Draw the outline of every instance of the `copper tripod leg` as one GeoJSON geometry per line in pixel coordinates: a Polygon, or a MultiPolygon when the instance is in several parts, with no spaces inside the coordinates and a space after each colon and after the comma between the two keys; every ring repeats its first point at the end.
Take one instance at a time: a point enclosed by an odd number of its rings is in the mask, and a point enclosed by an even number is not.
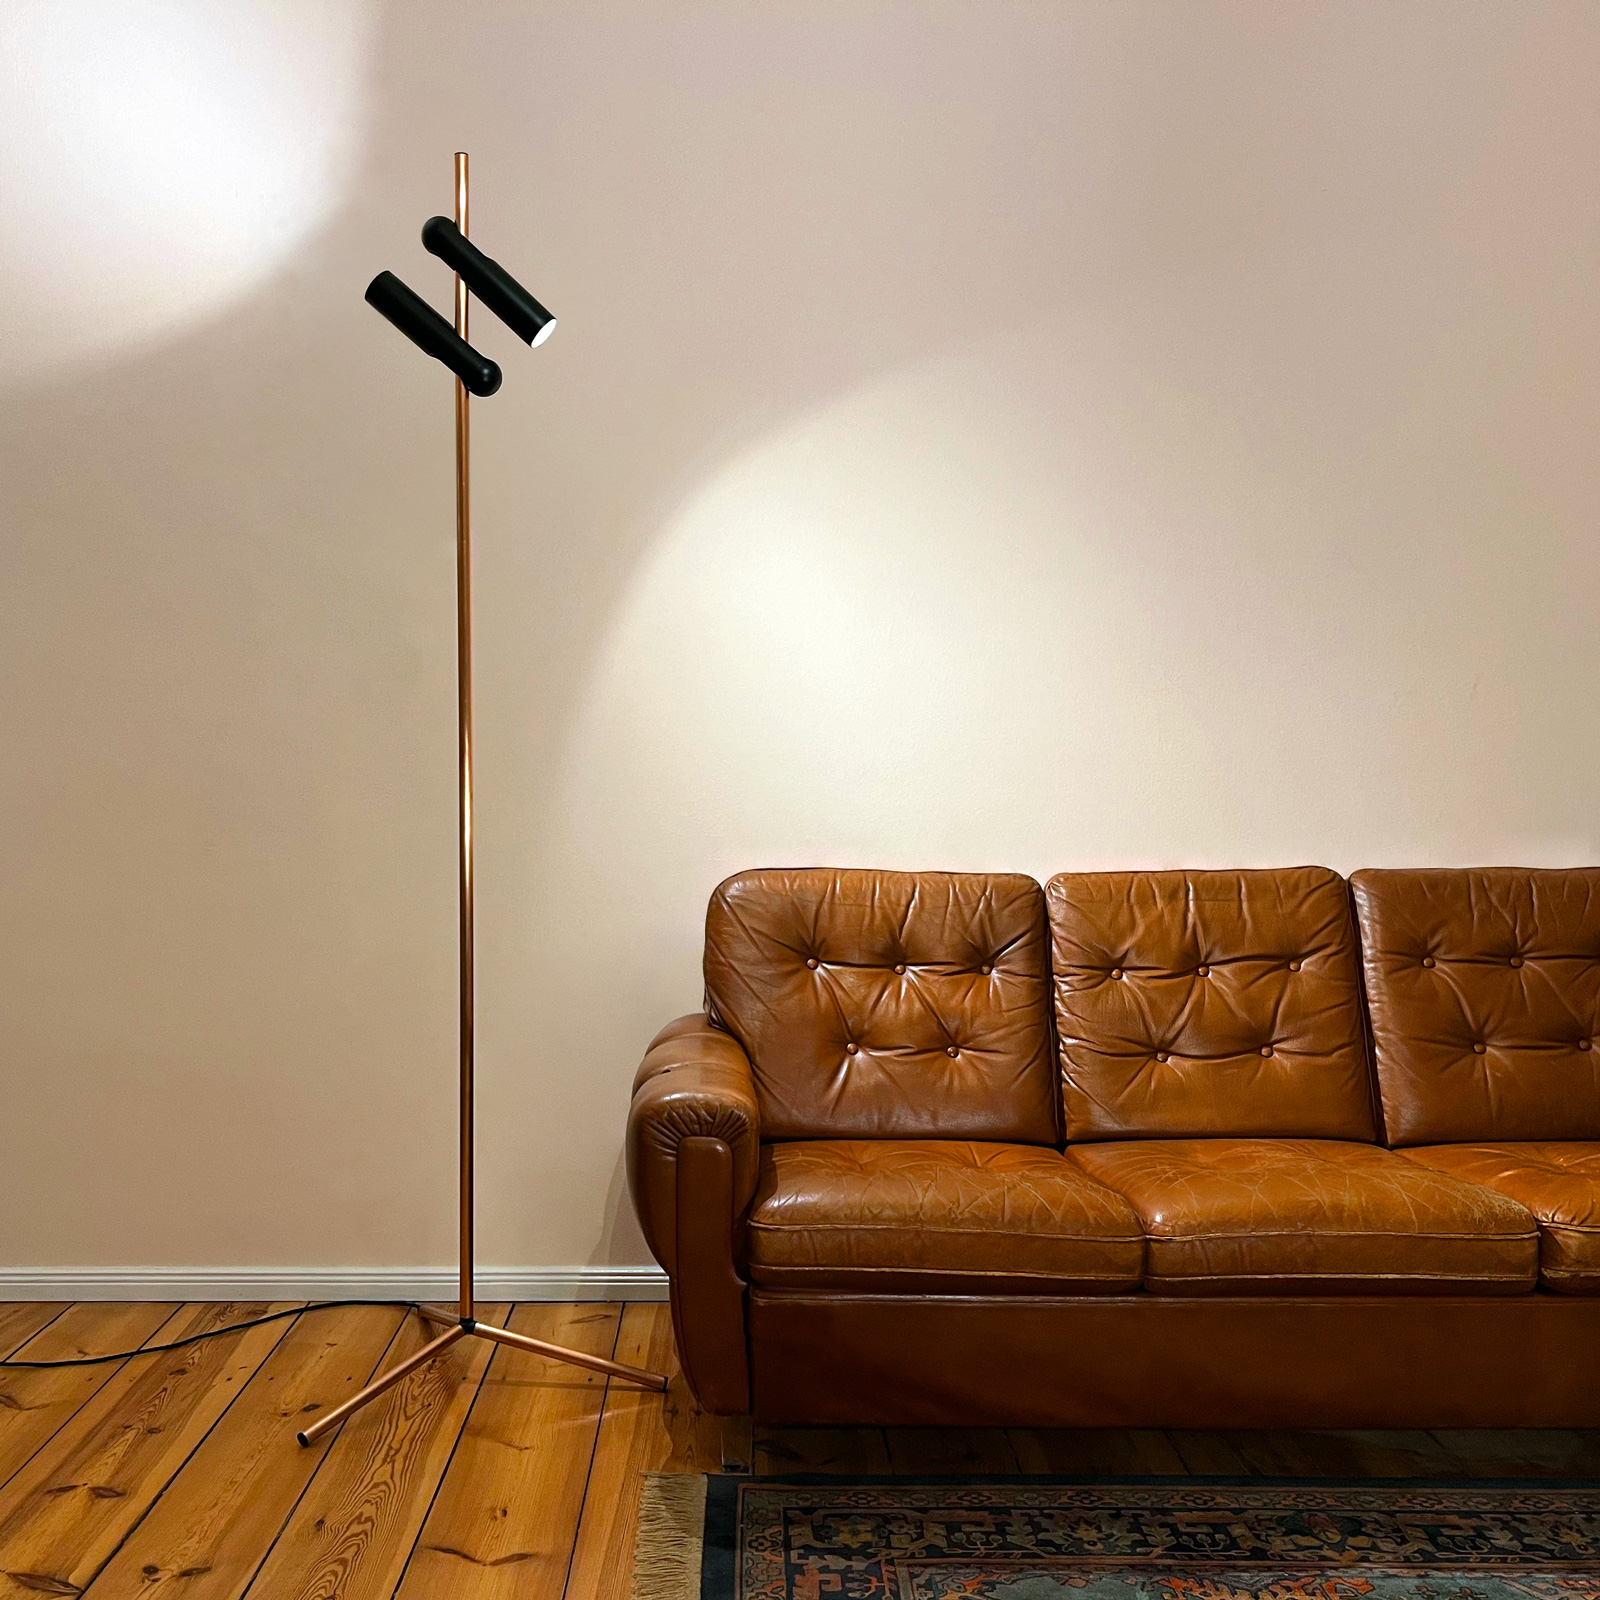
{"type": "MultiPolygon", "coordinates": [[[[664,1392],[668,1387],[668,1380],[660,1375],[545,1342],[476,1320],[470,1331],[476,1335],[513,1346],[547,1358],[583,1367],[639,1383],[648,1388],[664,1392]]],[[[459,1314],[455,1308],[424,1304],[416,1308],[421,1317],[441,1325],[459,1325],[459,1314]]]]}
{"type": "Polygon", "coordinates": [[[466,1335],[466,1329],[458,1324],[445,1333],[390,1369],[354,1396],[339,1405],[305,1429],[296,1434],[301,1446],[308,1446],[355,1411],[393,1386],[410,1373],[434,1358],[466,1335]]]}
{"type": "Polygon", "coordinates": [[[582,1367],[634,1382],[648,1389],[665,1392],[669,1385],[666,1377],[602,1358],[555,1345],[482,1322],[476,1322],[471,1330],[476,1335],[547,1358],[582,1367]]]}

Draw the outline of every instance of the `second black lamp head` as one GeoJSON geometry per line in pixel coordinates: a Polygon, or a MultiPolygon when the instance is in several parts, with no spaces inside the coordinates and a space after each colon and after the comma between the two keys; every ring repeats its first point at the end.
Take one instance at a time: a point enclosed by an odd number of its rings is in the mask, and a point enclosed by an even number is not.
{"type": "MultiPolygon", "coordinates": [[[[478,250],[447,217],[434,216],[421,229],[424,248],[450,265],[474,294],[532,348],[542,343],[553,330],[557,319],[495,261],[478,250]]],[[[484,398],[498,391],[502,380],[501,368],[458,336],[450,323],[392,273],[382,272],[371,281],[364,296],[368,302],[426,353],[438,359],[457,375],[470,393],[484,398]]]]}

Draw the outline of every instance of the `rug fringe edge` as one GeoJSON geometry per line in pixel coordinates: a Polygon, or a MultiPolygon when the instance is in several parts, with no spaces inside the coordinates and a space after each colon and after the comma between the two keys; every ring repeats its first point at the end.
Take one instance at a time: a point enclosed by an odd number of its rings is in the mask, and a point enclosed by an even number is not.
{"type": "Polygon", "coordinates": [[[707,1478],[700,1474],[646,1473],[640,1493],[631,1590],[632,1600],[700,1600],[704,1524],[707,1478]]]}

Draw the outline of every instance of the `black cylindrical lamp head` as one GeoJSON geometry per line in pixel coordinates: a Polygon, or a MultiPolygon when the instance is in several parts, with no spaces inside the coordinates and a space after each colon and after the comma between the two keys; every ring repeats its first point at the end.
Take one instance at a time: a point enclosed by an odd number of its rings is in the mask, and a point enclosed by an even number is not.
{"type": "Polygon", "coordinates": [[[532,347],[541,344],[555,328],[555,317],[495,261],[483,254],[461,233],[453,220],[435,215],[422,228],[422,241],[426,249],[456,270],[474,295],[532,347]]]}
{"type": "Polygon", "coordinates": [[[440,361],[457,375],[471,394],[481,397],[493,395],[502,384],[501,368],[458,336],[449,322],[391,272],[383,271],[371,281],[364,298],[422,350],[440,361]]]}

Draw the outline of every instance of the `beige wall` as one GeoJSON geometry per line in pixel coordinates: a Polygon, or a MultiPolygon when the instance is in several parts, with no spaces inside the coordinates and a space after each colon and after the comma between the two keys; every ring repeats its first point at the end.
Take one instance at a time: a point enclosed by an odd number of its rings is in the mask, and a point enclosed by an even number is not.
{"type": "Polygon", "coordinates": [[[473,152],[476,236],[560,312],[557,337],[531,356],[480,313],[481,344],[507,367],[502,395],[477,407],[483,1258],[524,1266],[643,1262],[618,1164],[628,1080],[648,1034],[698,999],[699,924],[708,891],[735,867],[790,862],[1050,871],[1107,864],[1581,862],[1596,856],[1600,455],[1600,6],[1588,3],[1181,3],[389,5],[26,0],[9,46],[28,55],[4,144],[6,387],[0,397],[4,769],[0,776],[0,1265],[415,1265],[452,1259],[453,823],[449,384],[359,302],[367,277],[388,266],[444,305],[448,278],[415,241],[423,217],[448,207],[451,150],[473,152]]]}

